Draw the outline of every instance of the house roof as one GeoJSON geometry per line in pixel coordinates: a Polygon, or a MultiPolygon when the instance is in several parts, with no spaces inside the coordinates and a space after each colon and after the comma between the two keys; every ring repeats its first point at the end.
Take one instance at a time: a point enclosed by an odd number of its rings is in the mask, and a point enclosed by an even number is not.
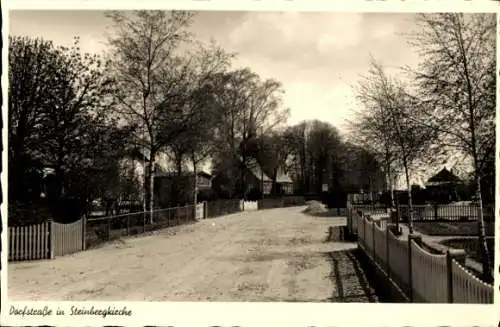
{"type": "Polygon", "coordinates": [[[293,182],[289,175],[286,174],[281,171],[279,171],[277,175],[276,181],[279,183],[293,183],[293,182]]]}
{"type": "MultiPolygon", "coordinates": [[[[254,175],[260,180],[263,175],[263,180],[266,182],[272,182],[272,178],[270,178],[267,174],[263,173],[261,168],[260,166],[255,159],[248,159],[247,166],[246,164],[247,167],[252,173],[254,175]]],[[[293,182],[289,175],[285,174],[280,168],[278,171],[278,173],[276,178],[276,182],[281,183],[293,183],[293,182]]]]}
{"type": "MultiPolygon", "coordinates": [[[[177,173],[175,172],[165,172],[167,173],[157,174],[156,173],[155,177],[177,177],[177,173]]],[[[200,175],[208,178],[212,178],[212,175],[204,171],[200,171],[196,173],[199,177],[200,175]]],[[[186,172],[182,172],[181,176],[192,176],[194,172],[190,171],[184,171],[186,172]]]]}
{"type": "Polygon", "coordinates": [[[446,169],[446,167],[445,167],[435,175],[429,178],[426,184],[437,184],[453,182],[459,182],[462,180],[458,177],[452,172],[446,169]]]}
{"type": "Polygon", "coordinates": [[[273,180],[267,176],[262,170],[260,166],[257,162],[256,160],[249,159],[246,165],[246,166],[249,170],[258,180],[262,180],[266,182],[270,182],[273,180]]]}

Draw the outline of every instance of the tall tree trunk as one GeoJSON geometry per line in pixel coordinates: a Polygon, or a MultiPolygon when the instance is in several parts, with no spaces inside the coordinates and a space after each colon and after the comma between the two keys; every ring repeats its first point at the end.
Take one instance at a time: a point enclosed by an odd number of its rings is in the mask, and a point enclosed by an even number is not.
{"type": "Polygon", "coordinates": [[[389,162],[389,159],[386,158],[386,162],[385,164],[386,168],[387,188],[388,193],[389,191],[390,201],[390,205],[391,209],[394,209],[395,208],[394,197],[394,192],[391,169],[391,166],[389,162]]]}
{"type": "Polygon", "coordinates": [[[22,190],[24,183],[21,183],[24,179],[26,168],[26,162],[24,154],[24,138],[22,130],[25,130],[18,127],[16,138],[13,143],[14,143],[13,148],[12,161],[9,160],[9,179],[13,182],[9,184],[9,198],[12,200],[21,200],[22,190]]]}
{"type": "Polygon", "coordinates": [[[149,224],[153,224],[154,197],[154,176],[155,154],[152,152],[146,166],[145,183],[145,191],[146,189],[145,196],[146,210],[149,211],[149,224]]]}
{"type": "Polygon", "coordinates": [[[149,182],[150,194],[151,194],[149,202],[149,220],[150,224],[153,224],[154,208],[154,163],[154,159],[151,165],[150,179],[149,182]]]}
{"type": "MultiPolygon", "coordinates": [[[[394,209],[398,210],[397,209],[395,204],[394,189],[393,177],[389,166],[387,171],[388,185],[388,190],[390,198],[390,203],[391,213],[394,209]]],[[[399,231],[399,214],[397,210],[396,224],[396,230],[399,231]]]]}
{"type": "Polygon", "coordinates": [[[475,144],[475,131],[473,117],[471,117],[470,120],[471,134],[471,138],[473,146],[472,148],[474,163],[475,170],[474,171],[474,175],[476,187],[476,199],[479,212],[478,227],[478,234],[479,247],[481,251],[482,259],[482,268],[483,280],[489,282],[493,282],[493,277],[491,271],[492,266],[490,262],[489,254],[489,250],[487,244],[485,227],[484,220],[484,214],[482,197],[481,186],[481,179],[479,169],[479,162],[476,148],[475,144]]]}
{"type": "Polygon", "coordinates": [[[370,192],[369,196],[370,204],[373,205],[373,187],[372,178],[370,175],[368,178],[369,188],[369,192],[370,192]]]}
{"type": "Polygon", "coordinates": [[[278,184],[277,183],[277,174],[278,168],[274,168],[273,170],[272,183],[272,191],[273,195],[274,195],[278,194],[277,189],[278,184]]]}
{"type": "Polygon", "coordinates": [[[197,174],[197,166],[196,159],[194,153],[192,153],[191,156],[192,161],[193,165],[194,183],[193,191],[194,189],[193,199],[195,214],[196,215],[197,196],[198,191],[197,174]]]}
{"type": "Polygon", "coordinates": [[[486,239],[486,235],[485,231],[483,205],[482,201],[481,186],[480,168],[477,151],[475,124],[472,83],[470,77],[468,61],[462,33],[460,29],[458,34],[459,38],[459,43],[461,56],[461,60],[464,70],[465,79],[467,87],[467,104],[469,116],[469,127],[471,135],[472,152],[474,163],[474,174],[476,185],[476,194],[479,210],[479,237],[478,237],[480,244],[479,244],[482,254],[482,262],[483,278],[487,281],[492,281],[493,277],[491,273],[491,267],[486,239]]]}
{"type": "Polygon", "coordinates": [[[176,167],[176,171],[177,177],[179,177],[180,178],[182,174],[182,154],[178,153],[177,155],[176,153],[175,163],[176,167]]]}
{"type": "Polygon", "coordinates": [[[247,160],[246,147],[246,143],[243,143],[242,160],[242,164],[240,165],[239,174],[239,192],[241,192],[241,195],[244,199],[246,195],[246,189],[245,174],[244,172],[246,168],[247,160]]]}
{"type": "Polygon", "coordinates": [[[481,187],[481,179],[478,173],[475,174],[476,186],[476,195],[478,204],[479,214],[479,218],[478,222],[479,226],[479,245],[481,250],[482,258],[482,267],[483,279],[487,282],[493,282],[493,277],[491,271],[491,266],[489,255],[489,250],[487,244],[485,227],[484,220],[484,213],[482,200],[481,187]]]}
{"type": "Polygon", "coordinates": [[[405,158],[403,158],[403,163],[405,172],[405,176],[407,188],[408,196],[408,225],[410,234],[413,234],[414,230],[413,229],[413,211],[412,194],[410,180],[408,165],[405,158]]]}

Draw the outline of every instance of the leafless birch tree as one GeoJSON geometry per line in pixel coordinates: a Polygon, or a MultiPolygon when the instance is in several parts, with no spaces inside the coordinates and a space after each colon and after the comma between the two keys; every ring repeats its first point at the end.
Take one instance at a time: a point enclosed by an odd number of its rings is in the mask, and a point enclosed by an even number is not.
{"type": "Polygon", "coordinates": [[[494,150],[495,139],[496,73],[496,14],[478,14],[444,13],[442,14],[420,14],[416,20],[420,29],[410,36],[411,42],[419,52],[422,58],[421,65],[413,73],[420,88],[420,98],[426,102],[426,120],[419,123],[427,125],[432,124],[441,135],[442,145],[464,153],[473,160],[474,177],[476,185],[476,201],[479,213],[479,239],[483,257],[483,272],[485,279],[491,281],[492,277],[485,234],[481,181],[483,166],[494,150]]]}

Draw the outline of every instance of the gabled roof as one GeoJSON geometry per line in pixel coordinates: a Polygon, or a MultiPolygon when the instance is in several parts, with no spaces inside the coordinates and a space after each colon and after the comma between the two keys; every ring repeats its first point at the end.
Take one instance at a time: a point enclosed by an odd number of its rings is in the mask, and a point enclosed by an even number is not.
{"type": "Polygon", "coordinates": [[[279,169],[276,180],[279,183],[293,183],[293,182],[289,175],[284,173],[280,170],[279,169]]]}
{"type": "MultiPolygon", "coordinates": [[[[175,178],[177,177],[177,173],[175,172],[165,172],[167,173],[157,174],[156,173],[155,177],[163,177],[168,178],[166,177],[175,178]]],[[[204,171],[200,171],[196,173],[199,176],[203,176],[207,178],[212,178],[212,175],[204,171]]],[[[194,175],[192,171],[184,171],[183,173],[182,171],[181,177],[190,176],[194,175]]]]}
{"type": "Polygon", "coordinates": [[[453,182],[461,182],[461,179],[454,174],[445,167],[435,175],[428,179],[428,180],[426,184],[437,184],[453,182]]]}
{"type": "Polygon", "coordinates": [[[246,166],[247,168],[259,181],[263,179],[264,182],[272,182],[272,179],[267,176],[262,170],[260,166],[255,159],[248,159],[246,166]]]}

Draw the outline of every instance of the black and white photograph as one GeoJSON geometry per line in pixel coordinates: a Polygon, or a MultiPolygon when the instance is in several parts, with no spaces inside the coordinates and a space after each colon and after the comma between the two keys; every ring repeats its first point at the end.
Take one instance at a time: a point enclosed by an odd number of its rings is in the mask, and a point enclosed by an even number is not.
{"type": "Polygon", "coordinates": [[[4,230],[8,301],[142,301],[364,303],[494,304],[495,253],[497,21],[496,13],[337,12],[162,10],[109,10],[9,10],[8,15],[8,113],[4,115],[8,136],[8,190],[8,220],[4,230]]]}

